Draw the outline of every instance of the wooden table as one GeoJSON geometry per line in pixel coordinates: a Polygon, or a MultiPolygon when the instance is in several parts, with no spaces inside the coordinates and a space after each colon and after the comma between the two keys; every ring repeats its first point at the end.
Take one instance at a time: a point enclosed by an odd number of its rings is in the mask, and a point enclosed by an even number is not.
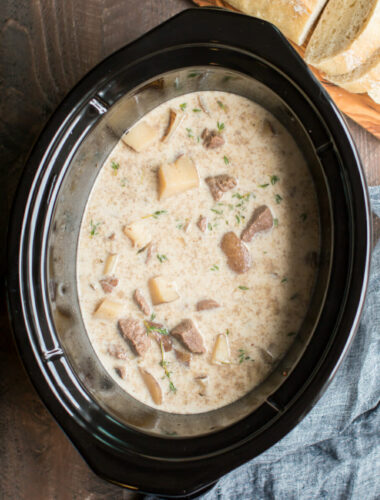
{"type": "MultiPolygon", "coordinates": [[[[1,276],[5,269],[4,259],[5,227],[13,194],[29,150],[49,116],[70,88],[91,68],[108,55],[166,19],[192,4],[185,0],[1,0],[0,11],[1,34],[0,43],[0,96],[0,147],[2,162],[0,169],[0,222],[1,276]]],[[[50,499],[123,499],[137,496],[104,482],[92,473],[40,401],[21,365],[12,342],[4,300],[0,304],[0,498],[21,500],[50,499]]],[[[353,123],[348,122],[362,157],[369,184],[380,184],[380,142],[353,123]]],[[[380,232],[380,226],[378,218],[375,223],[377,237],[380,232]]]]}

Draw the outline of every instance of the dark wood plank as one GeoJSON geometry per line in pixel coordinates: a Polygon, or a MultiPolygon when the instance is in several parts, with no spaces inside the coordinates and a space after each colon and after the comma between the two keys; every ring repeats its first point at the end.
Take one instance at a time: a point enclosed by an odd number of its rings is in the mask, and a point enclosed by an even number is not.
{"type": "MultiPolygon", "coordinates": [[[[0,6],[0,153],[2,160],[0,171],[0,250],[0,275],[4,270],[5,225],[14,191],[28,153],[47,119],[63,97],[84,74],[106,56],[179,11],[191,5],[188,0],[31,0],[27,2],[2,0],[0,6]]],[[[0,300],[0,498],[20,500],[49,499],[127,499],[134,495],[102,481],[92,473],[44,407],[23,370],[11,338],[4,301],[0,300]]],[[[380,183],[380,143],[352,122],[350,126],[362,157],[370,184],[380,183]]]]}

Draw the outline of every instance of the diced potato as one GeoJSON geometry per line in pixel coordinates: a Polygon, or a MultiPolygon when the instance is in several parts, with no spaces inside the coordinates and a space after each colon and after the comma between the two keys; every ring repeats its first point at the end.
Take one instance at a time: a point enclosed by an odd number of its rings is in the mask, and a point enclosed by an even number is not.
{"type": "Polygon", "coordinates": [[[211,362],[218,365],[225,364],[230,364],[230,351],[228,339],[227,335],[223,334],[219,334],[216,339],[212,355],[211,362]]]}
{"type": "Polygon", "coordinates": [[[123,312],[123,306],[121,303],[115,302],[106,298],[98,305],[93,314],[93,315],[98,318],[111,320],[116,319],[121,317],[123,312]]]}
{"type": "Polygon", "coordinates": [[[148,371],[141,367],[139,367],[139,370],[142,377],[144,381],[155,404],[159,405],[162,404],[163,399],[162,396],[162,391],[160,386],[156,379],[151,375],[148,371]]]}
{"type": "Polygon", "coordinates": [[[174,282],[170,282],[163,277],[158,276],[149,280],[149,288],[152,301],[153,305],[158,305],[158,304],[171,302],[177,300],[179,296],[176,290],[174,282]]]}
{"type": "Polygon", "coordinates": [[[137,152],[140,152],[147,148],[158,136],[158,130],[150,125],[144,121],[142,121],[136,125],[122,137],[123,142],[137,152]]]}
{"type": "Polygon", "coordinates": [[[103,274],[106,275],[113,274],[115,271],[119,257],[118,254],[110,253],[107,257],[105,262],[103,274]]]}
{"type": "Polygon", "coordinates": [[[124,227],[123,230],[124,234],[130,239],[133,245],[138,248],[142,248],[146,246],[151,240],[151,236],[147,231],[143,221],[137,221],[124,227]]]}
{"type": "Polygon", "coordinates": [[[189,158],[185,156],[180,156],[174,163],[161,165],[158,171],[158,176],[159,184],[158,189],[159,199],[163,199],[181,193],[185,191],[199,186],[199,177],[197,169],[193,161],[189,158]]]}
{"type": "Polygon", "coordinates": [[[208,376],[206,375],[202,375],[195,378],[195,380],[200,388],[199,394],[203,396],[205,396],[207,391],[208,383],[208,376]]]}
{"type": "Polygon", "coordinates": [[[169,120],[168,125],[162,138],[161,137],[161,141],[165,143],[169,141],[169,140],[173,135],[176,130],[184,118],[184,114],[179,115],[176,111],[170,109],[169,114],[169,120]]]}

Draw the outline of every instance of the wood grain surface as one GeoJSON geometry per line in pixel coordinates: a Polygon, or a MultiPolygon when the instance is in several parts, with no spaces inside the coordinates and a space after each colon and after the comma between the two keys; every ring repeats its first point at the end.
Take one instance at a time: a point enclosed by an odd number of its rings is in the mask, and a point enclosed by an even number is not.
{"type": "MultiPolygon", "coordinates": [[[[309,66],[314,74],[322,84],[341,111],[358,123],[364,128],[380,140],[380,104],[375,103],[367,94],[353,94],[335,85],[327,80],[316,68],[309,66]]],[[[235,11],[237,10],[228,4],[228,0],[193,0],[195,4],[204,7],[213,6],[225,8],[235,11]]],[[[293,46],[303,58],[307,40],[304,45],[301,47],[291,42],[293,46]]]]}
{"type": "MultiPolygon", "coordinates": [[[[51,113],[70,88],[91,68],[109,54],[179,11],[190,6],[190,0],[0,0],[0,150],[1,154],[0,179],[0,250],[1,276],[5,272],[4,252],[6,237],[5,229],[12,198],[28,152],[51,113]]],[[[95,476],[87,466],[42,404],[23,369],[13,344],[7,317],[3,288],[2,287],[0,310],[0,499],[35,500],[65,499],[91,500],[132,498],[136,495],[109,484],[95,476]]],[[[350,120],[349,124],[362,157],[369,184],[380,183],[380,142],[350,120]]],[[[380,233],[380,225],[377,219],[376,228],[380,233]]]]}

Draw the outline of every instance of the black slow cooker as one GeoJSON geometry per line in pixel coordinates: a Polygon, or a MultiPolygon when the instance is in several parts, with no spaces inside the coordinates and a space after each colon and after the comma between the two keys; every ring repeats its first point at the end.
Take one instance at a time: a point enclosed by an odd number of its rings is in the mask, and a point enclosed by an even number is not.
{"type": "Polygon", "coordinates": [[[179,14],[105,60],[83,79],[65,99],[47,124],[29,159],[15,199],[9,234],[7,283],[10,314],[19,351],[28,372],[43,401],[92,469],[107,480],[127,488],[172,497],[199,493],[226,473],[266,450],[292,429],[316,402],[337,370],[355,334],[364,300],[369,268],[371,234],[369,201],[359,158],[342,116],[303,62],[276,28],[260,20],[215,9],[192,9],[179,14]],[[292,347],[267,380],[240,400],[214,411],[197,415],[170,414],[146,406],[125,393],[105,371],[88,340],[79,309],[76,282],[76,251],[81,219],[90,190],[103,163],[123,133],[148,111],[170,98],[198,90],[220,90],[239,94],[255,101],[273,113],[290,131],[307,160],[317,191],[321,222],[321,249],[318,263],[318,278],[308,313],[292,347]]]}

